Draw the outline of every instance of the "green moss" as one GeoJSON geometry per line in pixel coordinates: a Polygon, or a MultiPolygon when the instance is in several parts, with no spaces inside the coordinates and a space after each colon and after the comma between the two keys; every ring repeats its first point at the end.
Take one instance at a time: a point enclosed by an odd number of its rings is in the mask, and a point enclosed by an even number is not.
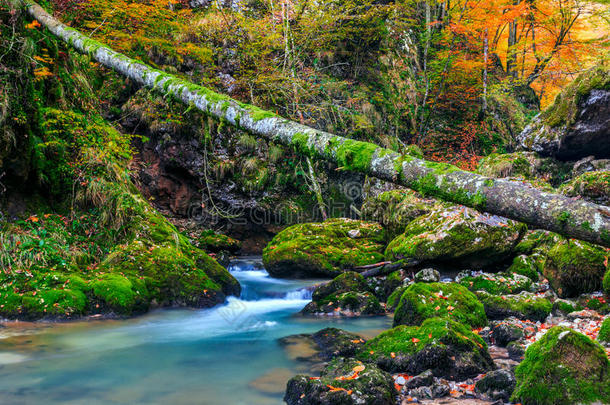
{"type": "Polygon", "coordinates": [[[387,299],[387,300],[386,304],[388,309],[395,309],[398,305],[400,301],[400,299],[406,290],[407,290],[408,286],[400,286],[394,290],[387,299]]]}
{"type": "Polygon", "coordinates": [[[239,250],[241,243],[237,240],[225,235],[217,233],[212,230],[205,230],[200,233],[195,242],[199,248],[209,252],[218,252],[222,251],[235,252],[239,250]]]}
{"type": "Polygon", "coordinates": [[[413,326],[400,325],[382,333],[365,344],[359,357],[363,359],[370,359],[376,357],[377,354],[383,354],[388,356],[392,353],[399,354],[413,354],[420,351],[429,345],[449,345],[462,347],[466,350],[477,351],[482,348],[486,349],[487,345],[479,336],[462,324],[449,319],[436,317],[425,320],[419,327],[413,326]]]}
{"type": "Polygon", "coordinates": [[[610,403],[610,363],[602,347],[584,335],[565,327],[556,326],[552,328],[539,340],[528,347],[523,362],[517,367],[515,374],[517,381],[517,386],[512,396],[512,400],[527,405],[568,405],[578,403],[610,403]]]}
{"type": "MultiPolygon", "coordinates": [[[[539,273],[542,271],[546,257],[542,255],[533,255],[529,256],[521,255],[514,258],[511,266],[507,269],[507,273],[512,273],[522,275],[527,277],[531,280],[535,282],[539,281],[539,273]]],[[[506,293],[512,293],[510,292],[503,292],[506,293]]],[[[514,293],[515,291],[511,292],[514,293]]]]}
{"type": "Polygon", "coordinates": [[[385,253],[387,260],[395,260],[405,258],[413,258],[424,261],[434,260],[455,262],[457,259],[466,262],[484,264],[505,259],[512,251],[513,247],[525,229],[524,225],[508,220],[481,214],[473,210],[456,207],[445,209],[440,209],[417,218],[407,225],[403,234],[391,241],[386,249],[385,253]]]}
{"type": "Polygon", "coordinates": [[[96,298],[100,300],[113,311],[122,314],[131,314],[145,311],[148,307],[149,300],[147,288],[144,281],[135,277],[129,278],[119,274],[104,274],[99,278],[91,282],[91,287],[96,298]]]}
{"type": "Polygon", "coordinates": [[[408,287],[401,297],[394,316],[394,325],[418,325],[428,318],[437,317],[446,317],[473,327],[481,327],[487,325],[487,319],[483,306],[474,294],[464,287],[455,283],[415,283],[408,287]]]}
{"type": "MultiPolygon", "coordinates": [[[[568,196],[574,197],[579,196],[586,200],[600,204],[608,205],[610,202],[610,172],[606,171],[594,171],[590,172],[586,172],[564,184],[560,188],[560,192],[568,196]]],[[[586,223],[590,231],[591,229],[590,223],[586,223]]],[[[585,227],[584,222],[582,227],[585,227]]]]}
{"type": "Polygon", "coordinates": [[[610,344],[610,316],[607,316],[603,321],[601,325],[597,339],[601,342],[605,343],[610,344]]]}
{"type": "Polygon", "coordinates": [[[561,297],[572,297],[583,293],[597,291],[602,287],[602,280],[606,267],[605,263],[606,253],[604,248],[586,242],[574,240],[562,240],[557,243],[549,250],[543,273],[557,293],[561,297]]]}
{"type": "Polygon", "coordinates": [[[532,285],[532,280],[528,277],[517,274],[508,273],[494,273],[496,274],[485,273],[475,276],[470,276],[459,279],[459,283],[472,291],[477,291],[482,290],[494,295],[503,294],[514,294],[523,291],[529,291],[532,285]]]}
{"type": "Polygon", "coordinates": [[[331,147],[335,154],[337,165],[341,168],[352,171],[357,171],[366,172],[370,167],[370,165],[376,151],[381,148],[377,145],[371,143],[358,141],[350,139],[344,139],[346,140],[334,142],[331,147]]]}
{"type": "Polygon", "coordinates": [[[282,276],[298,274],[302,277],[313,277],[321,275],[332,275],[333,277],[347,269],[383,261],[383,251],[385,244],[385,232],[379,224],[375,223],[340,218],[318,223],[299,224],[287,228],[274,237],[263,252],[263,261],[267,270],[273,275],[282,276]],[[355,232],[357,236],[353,237],[348,236],[350,231],[355,232]]]}
{"type": "Polygon", "coordinates": [[[532,294],[524,293],[517,295],[508,295],[496,296],[483,291],[476,292],[477,298],[482,302],[486,315],[491,319],[503,319],[510,316],[514,316],[520,319],[525,320],[544,321],[551,312],[552,306],[549,300],[532,294]]]}
{"type": "Polygon", "coordinates": [[[610,265],[607,271],[606,271],[602,281],[602,286],[604,294],[608,297],[610,297],[610,265]]]}

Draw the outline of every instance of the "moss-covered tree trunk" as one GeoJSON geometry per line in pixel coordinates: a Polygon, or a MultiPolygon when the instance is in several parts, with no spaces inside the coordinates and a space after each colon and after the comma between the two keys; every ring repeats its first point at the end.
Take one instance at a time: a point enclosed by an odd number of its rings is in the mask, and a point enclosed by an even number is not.
{"type": "Polygon", "coordinates": [[[29,14],[53,33],[78,50],[89,55],[102,64],[149,88],[154,89],[165,95],[171,95],[187,104],[230,124],[275,142],[293,147],[306,157],[326,159],[345,169],[359,172],[401,185],[440,199],[457,203],[524,222],[535,227],[550,230],[571,237],[588,241],[610,247],[610,210],[606,207],[537,190],[522,183],[499,179],[492,179],[469,172],[462,171],[452,165],[435,163],[400,154],[373,144],[336,136],[283,118],[275,114],[237,101],[129,58],[83,35],[55,19],[37,4],[23,0],[18,0],[29,14]]]}

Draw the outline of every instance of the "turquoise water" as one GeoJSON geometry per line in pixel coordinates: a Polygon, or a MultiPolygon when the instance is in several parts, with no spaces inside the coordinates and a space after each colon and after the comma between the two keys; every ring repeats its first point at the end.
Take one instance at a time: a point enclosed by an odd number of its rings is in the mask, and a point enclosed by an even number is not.
{"type": "Polygon", "coordinates": [[[303,318],[296,314],[311,299],[309,287],[314,281],[279,280],[271,278],[263,269],[259,258],[234,261],[229,268],[243,286],[241,298],[230,298],[225,305],[205,310],[162,310],[129,320],[106,320],[61,324],[12,324],[0,330],[0,404],[219,404],[281,404],[285,383],[292,374],[308,371],[305,365],[294,360],[278,343],[277,339],[291,334],[314,332],[329,325],[367,334],[390,327],[391,320],[385,317],[353,319],[319,318],[303,318]]]}

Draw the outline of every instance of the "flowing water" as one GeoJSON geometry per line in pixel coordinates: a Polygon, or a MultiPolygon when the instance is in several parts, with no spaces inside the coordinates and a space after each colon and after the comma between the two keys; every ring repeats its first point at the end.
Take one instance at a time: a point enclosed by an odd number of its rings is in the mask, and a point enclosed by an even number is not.
{"type": "Polygon", "coordinates": [[[205,310],[160,310],[141,317],[125,320],[104,320],[62,324],[12,324],[0,330],[0,404],[166,404],[170,405],[193,404],[219,405],[232,404],[281,404],[286,380],[295,373],[308,371],[303,365],[290,357],[278,343],[278,338],[296,333],[311,333],[329,325],[365,334],[390,327],[391,320],[385,317],[345,319],[327,318],[303,318],[296,313],[310,301],[312,281],[282,280],[271,278],[264,269],[259,258],[244,258],[233,262],[229,269],[242,285],[242,297],[230,297],[225,305],[205,310]]]}

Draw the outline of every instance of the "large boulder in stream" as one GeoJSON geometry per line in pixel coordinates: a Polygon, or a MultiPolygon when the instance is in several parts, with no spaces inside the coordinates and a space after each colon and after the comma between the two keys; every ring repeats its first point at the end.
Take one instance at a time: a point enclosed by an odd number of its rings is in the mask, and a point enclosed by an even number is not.
{"type": "Polygon", "coordinates": [[[415,283],[408,287],[402,295],[394,315],[394,325],[419,325],[427,319],[434,317],[446,317],[472,327],[483,327],[488,323],[483,306],[476,296],[465,287],[455,283],[415,283]]]}
{"type": "Polygon", "coordinates": [[[517,138],[521,148],[534,151],[546,156],[552,156],[562,160],[576,160],[591,155],[601,158],[610,157],[610,67],[606,64],[601,64],[579,76],[558,95],[553,104],[532,121],[517,138]]]}
{"type": "Polygon", "coordinates": [[[400,372],[416,375],[427,370],[431,370],[435,376],[460,381],[494,369],[494,364],[488,352],[486,343],[476,334],[471,331],[469,327],[446,318],[429,318],[420,327],[401,325],[382,333],[366,343],[359,356],[363,360],[375,362],[380,368],[393,373],[400,372]]]}
{"type": "Polygon", "coordinates": [[[606,404],[610,403],[610,362],[604,350],[601,346],[584,335],[566,327],[558,326],[552,328],[539,340],[528,347],[523,361],[515,370],[517,385],[512,397],[513,402],[519,402],[525,405],[539,405],[606,404]]]}
{"type": "Polygon", "coordinates": [[[463,206],[455,206],[451,208],[436,211],[419,217],[407,225],[403,234],[392,240],[385,251],[386,259],[393,261],[406,258],[411,258],[421,261],[435,261],[466,265],[476,269],[507,258],[525,230],[525,225],[499,216],[485,214],[463,206]]]}
{"type": "Polygon", "coordinates": [[[334,277],[347,270],[360,266],[377,263],[383,261],[383,253],[385,245],[385,231],[379,223],[340,218],[319,223],[312,223],[298,224],[287,228],[276,235],[263,251],[263,260],[265,267],[271,276],[276,277],[304,278],[327,277],[334,277]]]}
{"type": "Polygon", "coordinates": [[[386,313],[384,309],[377,298],[370,289],[363,276],[354,272],[347,272],[338,276],[330,282],[319,285],[314,291],[312,295],[312,300],[302,311],[303,314],[315,315],[327,314],[351,316],[358,315],[377,315],[386,313]]]}
{"type": "Polygon", "coordinates": [[[395,405],[397,394],[392,376],[388,373],[381,370],[373,364],[364,364],[358,360],[341,358],[334,360],[324,369],[319,377],[313,377],[302,375],[297,375],[288,381],[284,401],[289,405],[355,405],[360,404],[383,405],[395,405]]]}

